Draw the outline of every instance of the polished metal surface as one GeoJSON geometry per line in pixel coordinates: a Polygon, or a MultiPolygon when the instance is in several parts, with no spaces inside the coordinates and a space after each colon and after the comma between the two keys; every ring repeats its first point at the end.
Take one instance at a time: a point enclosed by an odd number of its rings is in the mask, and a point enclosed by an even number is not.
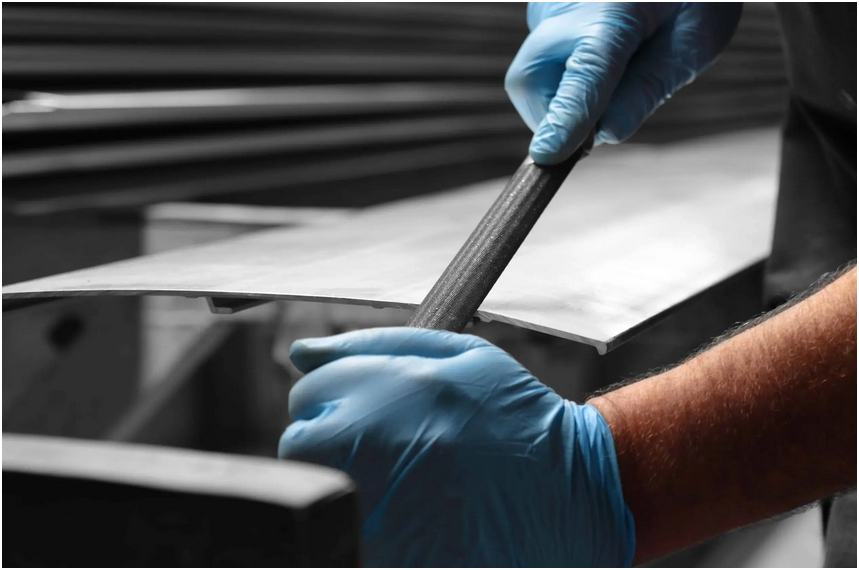
{"type": "Polygon", "coordinates": [[[589,153],[593,144],[593,133],[586,142],[568,159],[560,164],[549,166],[537,165],[528,157],[516,171],[493,204],[422,302],[407,325],[411,327],[462,332],[473,317],[478,308],[503,272],[555,194],[577,162],[589,153]]]}
{"type": "Polygon", "coordinates": [[[273,503],[298,508],[305,508],[327,497],[352,490],[355,486],[346,474],[336,470],[306,463],[220,454],[153,446],[124,444],[18,434],[3,434],[3,471],[118,482],[190,493],[227,496],[273,503]]]}
{"type": "MultiPolygon", "coordinates": [[[[776,194],[779,130],[764,129],[662,145],[598,147],[565,182],[476,313],[480,319],[500,321],[593,345],[603,352],[619,344],[646,324],[665,317],[679,304],[764,259],[769,253],[776,194]]],[[[381,205],[327,226],[267,230],[206,245],[154,255],[3,287],[4,308],[8,300],[85,295],[163,295],[310,300],[340,303],[414,308],[422,301],[508,181],[492,180],[455,191],[381,205]]]]}

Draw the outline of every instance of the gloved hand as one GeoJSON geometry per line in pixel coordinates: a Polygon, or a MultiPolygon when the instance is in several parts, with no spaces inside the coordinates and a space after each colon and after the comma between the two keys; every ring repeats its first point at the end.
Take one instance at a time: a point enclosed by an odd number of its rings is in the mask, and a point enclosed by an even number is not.
{"type": "Polygon", "coordinates": [[[690,82],[716,58],[734,34],[742,11],[742,3],[547,3],[531,2],[528,8],[527,19],[530,32],[507,72],[505,86],[512,103],[534,134],[530,148],[531,157],[539,164],[553,164],[564,161],[581,145],[590,131],[597,125],[595,144],[620,142],[631,136],[650,114],[676,91],[690,82]]]}
{"type": "Polygon", "coordinates": [[[503,350],[475,336],[409,328],[383,328],[358,331],[325,338],[294,342],[290,357],[299,369],[308,373],[290,392],[289,410],[293,421],[280,440],[279,456],[323,464],[347,471],[358,484],[362,504],[364,551],[368,566],[618,566],[631,564],[634,547],[633,518],[623,499],[612,436],[604,419],[595,408],[566,401],[542,384],[503,350]]]}

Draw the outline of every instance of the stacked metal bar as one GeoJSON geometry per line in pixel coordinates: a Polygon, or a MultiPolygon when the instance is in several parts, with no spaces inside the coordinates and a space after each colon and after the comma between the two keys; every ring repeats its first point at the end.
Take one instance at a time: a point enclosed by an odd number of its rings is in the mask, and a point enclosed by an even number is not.
{"type": "MultiPolygon", "coordinates": [[[[435,191],[512,172],[525,154],[529,134],[503,92],[503,74],[527,33],[524,4],[73,4],[12,4],[3,9],[4,149],[4,212],[34,214],[93,208],[135,207],[159,201],[196,199],[274,204],[360,206],[424,192],[435,191]]],[[[643,142],[709,133],[713,130],[777,120],[782,107],[784,79],[773,7],[750,5],[729,52],[700,81],[670,101],[638,136],[643,142]]]]}
{"type": "Polygon", "coordinates": [[[342,567],[359,565],[359,517],[355,485],[345,474],[310,464],[138,445],[126,445],[58,438],[3,434],[3,497],[5,512],[17,522],[6,527],[6,564],[24,567],[113,566],[174,566],[342,567]]]}
{"type": "Polygon", "coordinates": [[[527,147],[528,132],[508,103],[502,86],[505,69],[527,32],[523,5],[389,4],[15,5],[4,8],[4,76],[5,98],[23,97],[5,105],[4,207],[25,215],[82,208],[135,206],[167,200],[210,199],[274,204],[359,206],[500,175],[519,162],[527,147]]]}

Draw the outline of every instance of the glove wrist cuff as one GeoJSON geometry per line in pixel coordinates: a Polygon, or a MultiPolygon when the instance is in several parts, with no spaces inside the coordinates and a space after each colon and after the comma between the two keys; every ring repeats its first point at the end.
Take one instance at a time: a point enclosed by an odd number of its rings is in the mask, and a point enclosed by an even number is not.
{"type": "Polygon", "coordinates": [[[606,421],[596,408],[590,405],[579,406],[568,401],[567,406],[572,420],[569,433],[572,445],[571,474],[572,500],[579,504],[574,505],[573,511],[586,514],[591,519],[585,523],[594,528],[595,565],[630,566],[634,555],[635,545],[635,531],[633,517],[624,499],[617,458],[612,434],[606,421]],[[580,501],[586,501],[588,506],[584,510],[580,501]]]}

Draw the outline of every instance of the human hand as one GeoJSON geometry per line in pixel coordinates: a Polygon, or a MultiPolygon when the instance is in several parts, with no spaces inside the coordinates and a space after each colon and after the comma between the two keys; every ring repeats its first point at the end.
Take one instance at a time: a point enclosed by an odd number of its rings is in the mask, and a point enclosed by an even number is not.
{"type": "Polygon", "coordinates": [[[742,3],[549,3],[531,2],[527,17],[530,33],[511,64],[505,80],[505,87],[514,106],[534,134],[530,148],[531,157],[539,164],[556,164],[566,159],[580,146],[592,129],[596,127],[595,144],[621,142],[632,135],[648,116],[675,92],[687,84],[716,59],[735,32],[742,10],[742,3]]]}
{"type": "Polygon", "coordinates": [[[566,401],[542,384],[503,350],[475,336],[410,328],[383,328],[357,331],[331,337],[296,341],[290,354],[295,366],[307,373],[290,392],[290,412],[293,422],[280,439],[279,456],[323,464],[347,471],[359,485],[366,563],[370,566],[618,566],[631,564],[634,547],[633,519],[623,499],[612,435],[597,409],[566,401]]]}

